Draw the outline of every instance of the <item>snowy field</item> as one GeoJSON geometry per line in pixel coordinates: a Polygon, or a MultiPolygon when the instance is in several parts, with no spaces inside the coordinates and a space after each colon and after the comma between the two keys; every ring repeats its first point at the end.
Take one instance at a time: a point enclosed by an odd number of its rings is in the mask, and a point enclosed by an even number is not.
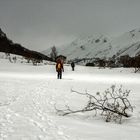
{"type": "Polygon", "coordinates": [[[47,65],[35,66],[24,64],[17,63],[15,64],[7,62],[6,60],[0,59],[0,140],[140,140],[140,74],[136,73],[133,73],[133,69],[124,69],[120,68],[116,69],[100,69],[91,67],[77,66],[74,72],[72,71],[70,66],[64,66],[65,70],[63,74],[63,79],[59,80],[56,78],[55,65],[47,65]],[[122,124],[117,124],[114,122],[106,122],[100,115],[94,116],[94,113],[83,113],[73,114],[66,116],[60,116],[56,114],[55,105],[59,108],[63,108],[66,104],[74,108],[81,108],[85,105],[86,101],[85,97],[80,97],[82,96],[71,92],[71,89],[84,93],[85,91],[91,94],[98,92],[102,92],[114,84],[117,86],[122,85],[124,89],[130,89],[131,93],[129,98],[134,108],[133,115],[129,118],[123,118],[122,124]]]}

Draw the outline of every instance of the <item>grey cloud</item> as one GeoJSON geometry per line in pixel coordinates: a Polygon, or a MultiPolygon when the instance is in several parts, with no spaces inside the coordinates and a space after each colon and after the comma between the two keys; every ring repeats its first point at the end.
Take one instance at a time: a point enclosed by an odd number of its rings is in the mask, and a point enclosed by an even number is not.
{"type": "Polygon", "coordinates": [[[19,43],[23,44],[31,49],[39,50],[43,50],[50,46],[55,44],[58,45],[68,42],[70,42],[73,38],[82,34],[88,34],[101,33],[105,34],[109,36],[116,36],[122,33],[130,30],[134,28],[140,28],[140,18],[139,20],[140,7],[139,9],[140,1],[138,0],[0,0],[0,27],[14,40],[19,43]]]}

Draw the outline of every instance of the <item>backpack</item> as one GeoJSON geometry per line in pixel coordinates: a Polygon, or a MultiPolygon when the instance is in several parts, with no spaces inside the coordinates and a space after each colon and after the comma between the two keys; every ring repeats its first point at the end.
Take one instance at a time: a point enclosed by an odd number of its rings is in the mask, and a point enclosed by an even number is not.
{"type": "Polygon", "coordinates": [[[60,69],[61,69],[61,64],[59,62],[57,68],[60,69]]]}

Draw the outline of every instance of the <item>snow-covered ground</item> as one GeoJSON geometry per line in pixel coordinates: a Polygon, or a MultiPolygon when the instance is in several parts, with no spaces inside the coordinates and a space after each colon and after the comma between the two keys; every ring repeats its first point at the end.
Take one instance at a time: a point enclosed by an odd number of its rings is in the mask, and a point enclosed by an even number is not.
{"type": "Polygon", "coordinates": [[[140,140],[140,80],[140,74],[136,73],[133,73],[133,69],[124,69],[120,68],[116,69],[101,69],[90,67],[76,66],[75,71],[71,71],[71,66],[64,66],[65,70],[63,74],[63,79],[59,80],[56,78],[55,65],[49,65],[35,66],[18,63],[13,64],[4,59],[0,59],[0,140],[140,140]],[[75,93],[71,93],[71,89],[73,89],[82,92],[87,92],[91,94],[98,92],[102,92],[114,84],[118,86],[122,84],[124,89],[130,89],[131,93],[129,98],[131,103],[134,107],[134,112],[130,118],[123,118],[122,124],[117,124],[113,122],[106,123],[100,115],[94,116],[94,113],[82,113],[74,114],[67,116],[60,116],[56,114],[55,105],[60,109],[67,105],[68,105],[74,108],[81,108],[85,105],[86,101],[85,97],[80,96],[75,93]]]}

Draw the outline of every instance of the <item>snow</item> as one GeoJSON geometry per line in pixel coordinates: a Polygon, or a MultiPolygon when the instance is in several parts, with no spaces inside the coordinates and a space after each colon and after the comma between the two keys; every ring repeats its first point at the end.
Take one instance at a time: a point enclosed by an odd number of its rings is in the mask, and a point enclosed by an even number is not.
{"type": "Polygon", "coordinates": [[[140,134],[139,132],[140,128],[140,86],[139,88],[140,80],[140,73],[134,73],[132,69],[116,68],[118,69],[101,69],[92,67],[76,66],[74,71],[72,71],[70,66],[66,65],[64,66],[65,70],[63,74],[63,79],[57,79],[57,77],[54,65],[47,65],[33,66],[29,64],[22,63],[10,63],[6,60],[0,58],[0,140],[94,140],[133,140],[140,140],[140,134]],[[81,92],[87,92],[91,94],[98,92],[102,92],[114,84],[117,86],[122,85],[124,89],[131,89],[130,100],[134,107],[134,111],[130,118],[123,118],[122,124],[117,124],[114,122],[110,122],[106,123],[104,119],[100,115],[94,116],[94,112],[72,114],[68,116],[60,116],[56,113],[55,104],[59,109],[64,108],[65,105],[68,105],[73,108],[82,108],[86,103],[86,98],[71,92],[71,89],[81,92]]]}

